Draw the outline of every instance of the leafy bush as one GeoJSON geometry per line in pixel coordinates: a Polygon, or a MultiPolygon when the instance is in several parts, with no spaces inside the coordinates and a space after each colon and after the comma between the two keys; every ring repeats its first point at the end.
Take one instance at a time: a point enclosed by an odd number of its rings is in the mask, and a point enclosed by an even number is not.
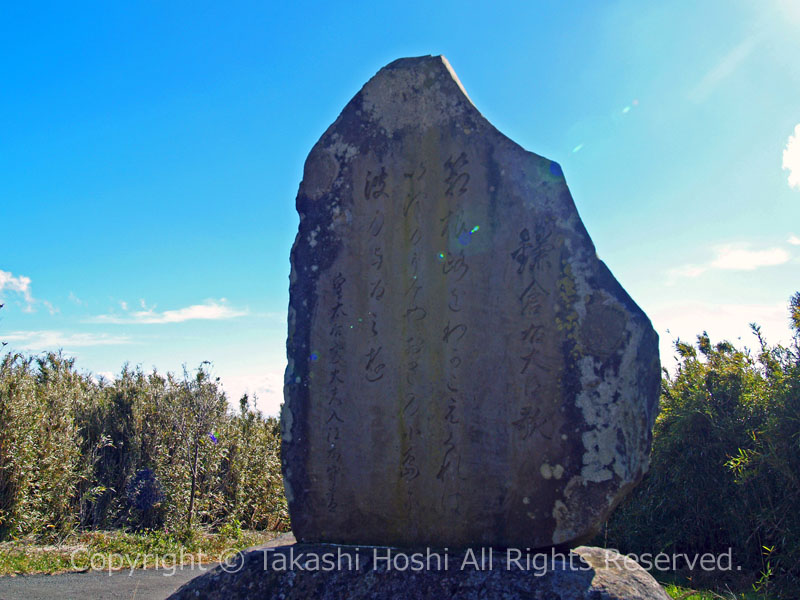
{"type": "Polygon", "coordinates": [[[90,529],[123,527],[142,530],[161,526],[171,531],[184,531],[197,524],[215,528],[232,519],[238,519],[236,527],[286,529],[289,525],[279,462],[280,439],[277,420],[250,409],[248,399],[243,397],[239,414],[231,410],[217,380],[211,378],[205,363],[192,375],[185,371],[182,378],[124,367],[118,378],[111,383],[76,372],[74,361],[52,352],[36,359],[9,352],[0,363],[0,540],[32,535],[58,537],[76,528],[90,529]]]}
{"type": "Polygon", "coordinates": [[[74,419],[74,407],[86,394],[90,382],[74,371],[74,361],[52,353],[34,360],[18,354],[7,354],[0,365],[0,415],[2,422],[0,429],[0,534],[4,537],[43,532],[64,533],[75,526],[76,491],[80,475],[79,431],[74,419]]]}
{"type": "MultiPolygon", "coordinates": [[[[756,325],[751,325],[759,346],[756,352],[734,347],[730,342],[713,343],[705,332],[697,338],[696,348],[680,341],[675,344],[680,363],[674,378],[666,370],[662,384],[661,411],[655,426],[650,472],[608,522],[606,544],[627,552],[721,553],[731,549],[734,563],[743,569],[735,575],[743,576],[760,588],[769,587],[794,599],[800,594],[800,460],[800,292],[789,301],[794,338],[791,347],[769,346],[756,325]]],[[[704,574],[694,572],[695,582],[704,574]]]]}

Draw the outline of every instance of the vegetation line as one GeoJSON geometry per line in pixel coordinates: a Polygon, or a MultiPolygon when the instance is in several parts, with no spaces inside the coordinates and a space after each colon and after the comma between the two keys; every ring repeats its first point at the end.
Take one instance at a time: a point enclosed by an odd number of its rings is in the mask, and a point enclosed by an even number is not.
{"type": "MultiPolygon", "coordinates": [[[[35,358],[10,351],[0,360],[0,574],[65,569],[65,549],[111,550],[121,553],[206,553],[253,545],[265,535],[244,532],[286,530],[289,523],[281,476],[279,422],[253,409],[246,395],[239,402],[239,411],[232,411],[217,381],[209,376],[207,363],[181,377],[125,367],[113,382],[77,372],[73,360],[53,352],[35,358]]],[[[694,345],[677,340],[677,372],[664,371],[660,414],[656,422],[649,474],[612,516],[595,544],[641,555],[732,555],[733,567],[728,570],[705,571],[686,568],[655,574],[671,596],[682,600],[800,598],[800,404],[800,292],[791,297],[788,315],[795,335],[790,346],[770,345],[754,324],[755,349],[738,348],[726,340],[715,343],[703,332],[694,345]]]]}

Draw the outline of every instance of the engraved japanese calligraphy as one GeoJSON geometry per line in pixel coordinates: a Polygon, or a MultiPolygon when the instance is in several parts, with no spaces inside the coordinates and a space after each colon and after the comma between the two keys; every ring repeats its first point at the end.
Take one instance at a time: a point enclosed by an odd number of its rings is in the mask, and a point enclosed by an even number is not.
{"type": "Polygon", "coordinates": [[[657,339],[649,321],[599,259],[580,220],[559,165],[524,150],[493,127],[472,104],[443,56],[396,60],[376,74],[350,102],[309,153],[296,202],[300,223],[291,258],[288,357],[282,418],[284,475],[293,529],[298,540],[361,544],[466,546],[480,544],[532,547],[574,542],[588,537],[646,471],[660,380],[657,339]]]}

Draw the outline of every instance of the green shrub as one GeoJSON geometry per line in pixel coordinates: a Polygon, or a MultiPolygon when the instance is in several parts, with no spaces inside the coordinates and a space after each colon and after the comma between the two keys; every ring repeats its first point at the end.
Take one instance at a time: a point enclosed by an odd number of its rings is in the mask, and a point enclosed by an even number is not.
{"type": "Polygon", "coordinates": [[[626,552],[719,553],[732,549],[734,563],[743,570],[735,575],[745,577],[757,587],[770,587],[794,599],[800,592],[800,458],[800,293],[789,301],[794,338],[791,347],[769,346],[757,326],[752,325],[759,347],[756,352],[736,348],[728,342],[713,344],[705,332],[697,338],[697,348],[679,341],[675,344],[680,363],[674,378],[666,370],[662,385],[661,412],[657,419],[649,474],[608,522],[605,543],[626,552]]]}
{"type": "Polygon", "coordinates": [[[76,519],[76,495],[80,473],[80,435],[74,419],[74,407],[86,394],[92,382],[74,371],[74,361],[55,353],[49,353],[35,360],[37,368],[32,367],[33,359],[17,354],[7,354],[0,365],[0,415],[2,422],[0,429],[0,535],[16,537],[29,533],[65,533],[74,527],[76,519]]]}
{"type": "Polygon", "coordinates": [[[122,527],[137,530],[160,528],[175,532],[189,532],[195,524],[215,528],[235,519],[246,529],[289,527],[279,462],[280,441],[278,422],[250,409],[247,397],[242,399],[240,414],[232,412],[217,380],[211,378],[205,363],[192,375],[185,371],[182,378],[125,367],[113,382],[97,381],[76,371],[73,361],[52,352],[36,359],[11,352],[0,362],[0,541],[29,535],[57,537],[75,528],[98,529],[122,527]]]}

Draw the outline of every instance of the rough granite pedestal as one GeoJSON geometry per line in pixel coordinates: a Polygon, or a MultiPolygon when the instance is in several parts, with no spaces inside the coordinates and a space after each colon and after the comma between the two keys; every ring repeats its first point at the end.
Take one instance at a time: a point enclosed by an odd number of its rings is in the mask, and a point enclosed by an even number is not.
{"type": "Polygon", "coordinates": [[[613,551],[592,547],[579,547],[566,554],[547,551],[536,553],[519,550],[495,550],[490,557],[488,549],[466,551],[339,546],[324,544],[288,544],[254,550],[186,584],[171,596],[173,600],[383,600],[671,600],[667,594],[649,574],[633,561],[613,551]]]}

